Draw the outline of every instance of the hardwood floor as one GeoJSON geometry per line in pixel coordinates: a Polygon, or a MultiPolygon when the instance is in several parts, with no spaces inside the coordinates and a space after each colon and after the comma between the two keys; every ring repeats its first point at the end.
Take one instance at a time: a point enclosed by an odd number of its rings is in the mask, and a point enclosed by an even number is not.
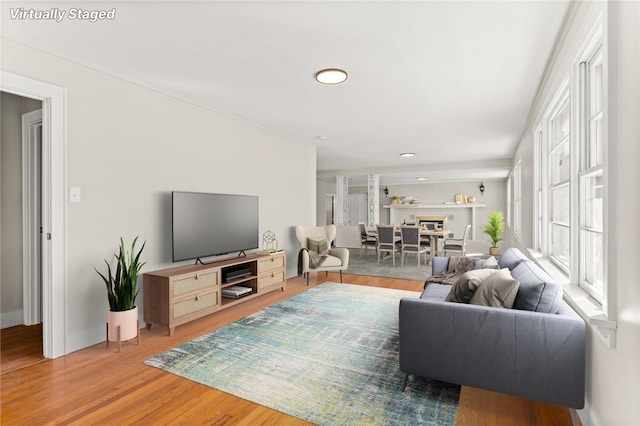
{"type": "MultiPolygon", "coordinates": [[[[276,302],[308,289],[303,279],[299,277],[288,280],[285,292],[277,291],[183,326],[177,327],[173,336],[169,336],[166,329],[155,327],[141,332],[141,344],[124,343],[121,352],[117,353],[116,344],[106,348],[104,343],[93,346],[54,360],[48,360],[4,373],[4,329],[3,334],[0,423],[7,424],[217,424],[244,425],[303,425],[309,423],[145,365],[143,361],[155,355],[243,317],[276,302]]],[[[462,388],[457,418],[457,425],[572,425],[568,409],[466,387],[462,388]]],[[[355,284],[420,291],[423,282],[351,275],[344,275],[344,282],[355,284]]],[[[315,285],[326,280],[339,281],[339,275],[331,273],[327,276],[311,274],[311,284],[315,285]]]]}
{"type": "Polygon", "coordinates": [[[21,325],[7,328],[0,330],[0,374],[16,370],[37,363],[44,361],[43,354],[42,324],[36,324],[38,325],[28,326],[21,325]]]}

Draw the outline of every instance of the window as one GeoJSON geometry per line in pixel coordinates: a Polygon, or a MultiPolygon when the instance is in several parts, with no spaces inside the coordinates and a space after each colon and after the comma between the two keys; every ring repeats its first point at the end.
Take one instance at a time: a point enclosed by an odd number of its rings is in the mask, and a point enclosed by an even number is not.
{"type": "MultiPolygon", "coordinates": [[[[604,108],[604,57],[602,43],[602,29],[594,31],[574,65],[574,73],[561,85],[543,117],[534,130],[534,149],[535,173],[534,178],[535,204],[534,240],[535,248],[566,274],[571,282],[578,284],[591,296],[604,305],[606,301],[606,284],[604,268],[606,254],[604,250],[605,164],[606,144],[603,128],[604,108]]],[[[517,191],[519,174],[514,168],[514,233],[517,226],[519,207],[517,191]]]]}
{"type": "Polygon", "coordinates": [[[519,160],[513,170],[513,211],[514,209],[513,226],[514,232],[516,236],[520,237],[522,232],[521,225],[522,194],[521,181],[521,163],[519,160]]]}
{"type": "Polygon", "coordinates": [[[551,96],[533,132],[534,160],[534,243],[542,262],[551,269],[562,271],[566,277],[566,294],[584,318],[597,325],[596,329],[609,347],[615,347],[616,323],[616,303],[611,297],[613,290],[607,280],[607,231],[608,177],[607,102],[608,98],[606,46],[603,42],[603,20],[600,16],[571,63],[570,73],[551,96]]]}
{"type": "Polygon", "coordinates": [[[536,128],[534,135],[534,158],[535,164],[539,166],[534,168],[535,193],[534,208],[535,213],[534,234],[534,249],[542,254],[543,251],[543,231],[544,227],[543,212],[543,181],[542,177],[544,173],[541,168],[544,163],[542,159],[543,147],[543,141],[542,124],[540,123],[536,128]]]}
{"type": "Polygon", "coordinates": [[[602,128],[603,108],[602,102],[603,88],[603,58],[601,45],[598,45],[587,59],[579,64],[579,71],[580,127],[581,135],[579,143],[580,147],[579,196],[580,227],[578,241],[580,256],[579,267],[580,283],[590,295],[600,302],[604,301],[604,286],[603,265],[604,261],[603,244],[603,211],[604,207],[603,196],[603,159],[604,149],[602,128]]]}
{"type": "Polygon", "coordinates": [[[571,258],[571,129],[571,107],[568,90],[564,90],[558,101],[558,106],[549,118],[549,135],[547,147],[548,183],[547,188],[549,225],[548,234],[549,242],[548,246],[549,256],[555,264],[569,274],[571,258]]]}

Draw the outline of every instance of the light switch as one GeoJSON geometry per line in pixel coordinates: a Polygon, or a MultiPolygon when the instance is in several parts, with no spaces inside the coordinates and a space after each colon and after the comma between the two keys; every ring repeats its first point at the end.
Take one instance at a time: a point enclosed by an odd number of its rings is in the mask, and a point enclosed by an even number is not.
{"type": "Polygon", "coordinates": [[[78,187],[71,187],[70,190],[70,202],[75,203],[79,203],[81,200],[81,189],[78,187]]]}

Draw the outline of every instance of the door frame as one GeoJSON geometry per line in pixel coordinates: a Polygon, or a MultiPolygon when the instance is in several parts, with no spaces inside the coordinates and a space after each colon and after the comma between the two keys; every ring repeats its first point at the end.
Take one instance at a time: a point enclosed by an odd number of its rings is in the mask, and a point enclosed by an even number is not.
{"type": "Polygon", "coordinates": [[[23,324],[28,325],[34,325],[42,322],[41,307],[42,300],[41,259],[41,237],[43,229],[41,222],[41,185],[42,179],[41,168],[41,137],[38,130],[42,127],[42,109],[22,114],[22,189],[23,281],[23,324]]]}
{"type": "Polygon", "coordinates": [[[0,71],[0,90],[9,93],[42,101],[42,222],[43,230],[42,237],[42,294],[43,354],[45,358],[55,358],[67,354],[66,293],[67,272],[66,255],[66,244],[67,236],[66,229],[67,211],[66,196],[66,89],[61,87],[4,71],[0,71]]]}

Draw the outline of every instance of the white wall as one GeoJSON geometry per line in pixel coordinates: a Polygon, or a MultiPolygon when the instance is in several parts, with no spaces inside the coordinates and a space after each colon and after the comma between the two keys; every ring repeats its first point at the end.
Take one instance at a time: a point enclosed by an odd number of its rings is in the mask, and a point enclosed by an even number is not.
{"type": "Polygon", "coordinates": [[[640,424],[639,396],[640,390],[640,288],[638,282],[640,275],[640,223],[637,216],[640,211],[640,174],[638,164],[640,160],[640,85],[640,2],[581,2],[564,40],[560,45],[557,59],[532,109],[532,113],[513,161],[522,160],[523,208],[523,229],[525,233],[521,243],[516,244],[522,249],[528,248],[533,240],[533,149],[532,134],[546,99],[554,93],[560,81],[569,71],[569,66],[597,13],[609,7],[609,51],[612,56],[609,92],[610,96],[609,168],[610,180],[607,189],[610,204],[605,208],[608,215],[609,242],[606,248],[608,254],[608,281],[617,291],[610,301],[617,306],[617,345],[609,349],[592,325],[587,328],[587,373],[586,408],[579,414],[585,425],[629,426],[640,424]]]}
{"type": "MultiPolygon", "coordinates": [[[[297,250],[293,228],[296,223],[313,223],[316,213],[315,180],[316,170],[315,147],[214,111],[180,100],[55,55],[2,38],[2,70],[67,88],[67,187],[81,187],[82,199],[81,203],[67,203],[67,351],[72,351],[104,340],[104,327],[108,306],[103,285],[93,267],[103,267],[103,259],[112,257],[121,236],[128,242],[137,235],[147,242],[143,257],[147,263],[143,272],[171,266],[170,190],[180,190],[258,195],[260,204],[260,231],[273,230],[281,247],[288,251],[288,277],[296,274],[297,250]]],[[[136,302],[141,308],[143,293],[136,302]]]]}

